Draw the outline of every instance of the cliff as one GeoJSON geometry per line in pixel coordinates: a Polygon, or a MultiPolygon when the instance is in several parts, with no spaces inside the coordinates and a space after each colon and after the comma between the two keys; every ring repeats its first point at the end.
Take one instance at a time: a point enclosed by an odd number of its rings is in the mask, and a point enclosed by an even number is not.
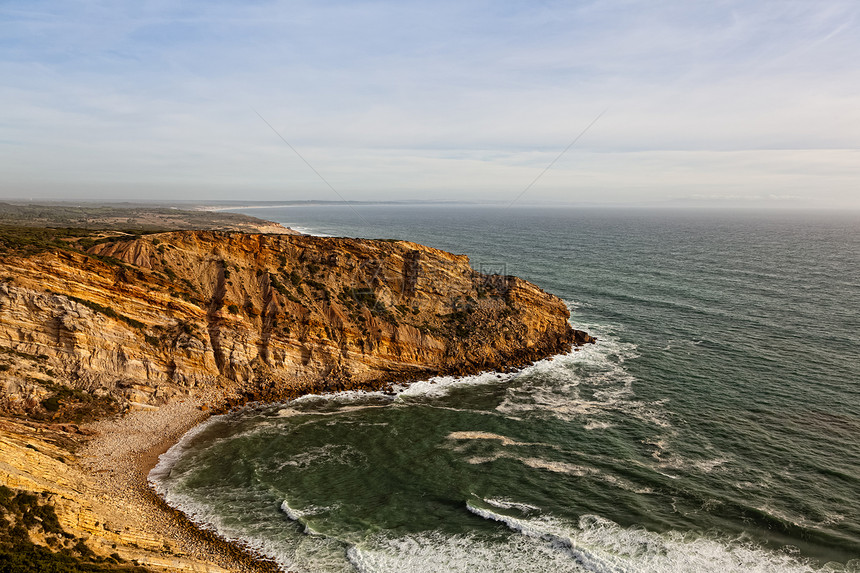
{"type": "Polygon", "coordinates": [[[266,564],[247,565],[242,553],[221,546],[208,552],[186,539],[189,525],[164,509],[146,488],[145,476],[158,454],[210,411],[229,408],[250,400],[282,400],[310,392],[385,388],[394,382],[440,375],[511,369],[594,340],[569,326],[569,312],[561,300],[516,277],[482,275],[471,268],[467,257],[407,242],[205,231],[180,231],[139,236],[111,233],[101,237],[64,231],[34,238],[29,234],[8,235],[0,261],[0,485],[42,494],[37,498],[0,491],[16,509],[26,499],[34,508],[51,505],[59,520],[52,533],[42,525],[28,530],[32,543],[97,555],[137,561],[150,568],[187,571],[266,570],[266,564]],[[73,546],[58,529],[87,542],[73,546]]]}
{"type": "Polygon", "coordinates": [[[114,240],[91,246],[87,253],[54,249],[32,256],[6,258],[0,267],[0,347],[20,358],[6,375],[6,397],[24,400],[35,396],[37,381],[58,378],[96,396],[108,395],[135,405],[155,405],[202,388],[237,388],[248,398],[277,399],[305,392],[376,387],[395,380],[440,374],[464,374],[490,369],[506,369],[570,349],[571,343],[589,340],[569,327],[567,309],[559,299],[516,277],[481,275],[469,266],[468,258],[412,243],[317,237],[192,231],[149,235],[128,240],[114,240]]]}

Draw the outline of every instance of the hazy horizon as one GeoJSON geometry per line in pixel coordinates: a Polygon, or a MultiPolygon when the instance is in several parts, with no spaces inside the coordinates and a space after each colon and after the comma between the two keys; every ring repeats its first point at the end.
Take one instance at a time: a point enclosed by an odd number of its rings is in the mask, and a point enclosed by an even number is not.
{"type": "Polygon", "coordinates": [[[631,4],[614,0],[579,2],[359,2],[149,3],[134,6],[11,0],[0,7],[4,36],[0,41],[0,98],[7,114],[0,122],[0,200],[141,201],[457,200],[520,205],[563,205],[860,209],[860,78],[854,56],[860,49],[860,6],[848,1],[631,4]]]}

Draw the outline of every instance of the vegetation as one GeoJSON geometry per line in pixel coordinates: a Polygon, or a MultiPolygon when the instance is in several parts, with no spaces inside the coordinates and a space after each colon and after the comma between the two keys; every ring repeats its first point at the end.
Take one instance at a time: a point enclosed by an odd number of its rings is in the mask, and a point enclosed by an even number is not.
{"type": "Polygon", "coordinates": [[[271,286],[277,291],[286,297],[289,293],[289,292],[284,285],[279,282],[276,276],[270,275],[269,277],[271,286]]]}
{"type": "Polygon", "coordinates": [[[88,230],[64,228],[41,228],[0,225],[0,254],[11,255],[33,255],[47,250],[60,249],[70,250],[73,241],[90,236],[92,232],[88,230]]]}
{"type": "Polygon", "coordinates": [[[145,573],[146,569],[124,563],[116,554],[106,558],[96,556],[83,541],[63,531],[47,493],[37,494],[13,490],[0,484],[0,573],[28,573],[36,571],[50,573],[64,573],[120,571],[139,573],[145,573]],[[48,546],[35,545],[30,538],[29,531],[41,532],[48,546]]]}
{"type": "Polygon", "coordinates": [[[69,295],[65,295],[67,298],[94,310],[111,318],[122,321],[136,329],[143,329],[147,326],[139,321],[118,313],[111,308],[94,302],[69,295]]]}
{"type": "Polygon", "coordinates": [[[197,292],[197,288],[192,281],[191,281],[187,278],[183,277],[181,280],[184,285],[192,292],[197,292]]]}
{"type": "Polygon", "coordinates": [[[351,296],[359,303],[365,306],[372,308],[376,307],[379,303],[375,293],[372,289],[352,289],[351,296]]]}
{"type": "Polygon", "coordinates": [[[302,278],[299,272],[295,269],[290,272],[289,279],[291,283],[292,283],[294,287],[299,287],[302,281],[302,278]]]}
{"type": "Polygon", "coordinates": [[[66,205],[62,204],[44,205],[23,205],[0,202],[0,225],[5,226],[32,227],[51,227],[82,230],[87,229],[116,230],[136,229],[138,233],[151,233],[185,229],[192,230],[215,229],[249,230],[269,222],[249,216],[225,212],[192,211],[165,207],[138,206],[66,205]]]}
{"type": "Polygon", "coordinates": [[[34,420],[59,422],[64,423],[82,423],[104,418],[114,415],[119,411],[119,406],[113,397],[107,396],[98,397],[86,391],[72,388],[51,382],[38,381],[52,393],[38,403],[24,404],[28,414],[34,420]]]}

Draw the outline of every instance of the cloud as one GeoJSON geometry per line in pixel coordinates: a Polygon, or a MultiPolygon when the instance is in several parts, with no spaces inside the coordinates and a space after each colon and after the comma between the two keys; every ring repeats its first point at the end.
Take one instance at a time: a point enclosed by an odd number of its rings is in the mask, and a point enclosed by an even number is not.
{"type": "Polygon", "coordinates": [[[859,48],[858,10],[853,2],[803,2],[637,3],[595,0],[590,2],[325,2],[149,2],[138,5],[92,2],[6,2],[0,9],[0,24],[8,31],[0,42],[0,95],[7,112],[0,121],[0,166],[7,175],[2,196],[22,192],[62,195],[68,190],[146,189],[155,196],[230,194],[238,185],[260,200],[305,192],[320,183],[254,113],[256,109],[319,170],[361,196],[438,192],[447,197],[484,198],[496,190],[525,185],[604,108],[609,112],[541,182],[545,198],[564,197],[571,185],[621,201],[636,197],[637,188],[667,200],[683,189],[710,185],[728,198],[740,186],[752,194],[796,195],[798,202],[824,195],[835,203],[860,205],[856,192],[857,172],[851,168],[860,135],[860,111],[855,104],[860,85],[853,59],[859,48]]]}

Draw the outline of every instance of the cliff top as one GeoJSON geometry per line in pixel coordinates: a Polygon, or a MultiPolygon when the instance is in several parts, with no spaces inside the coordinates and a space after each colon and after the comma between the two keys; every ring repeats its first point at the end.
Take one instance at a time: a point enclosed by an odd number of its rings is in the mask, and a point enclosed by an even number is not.
{"type": "Polygon", "coordinates": [[[279,233],[294,234],[297,233],[277,223],[241,214],[218,211],[187,210],[170,207],[124,206],[115,205],[21,204],[0,202],[0,227],[17,227],[67,229],[84,229],[92,231],[122,231],[133,234],[160,232],[175,230],[216,230],[267,233],[279,233]]]}

